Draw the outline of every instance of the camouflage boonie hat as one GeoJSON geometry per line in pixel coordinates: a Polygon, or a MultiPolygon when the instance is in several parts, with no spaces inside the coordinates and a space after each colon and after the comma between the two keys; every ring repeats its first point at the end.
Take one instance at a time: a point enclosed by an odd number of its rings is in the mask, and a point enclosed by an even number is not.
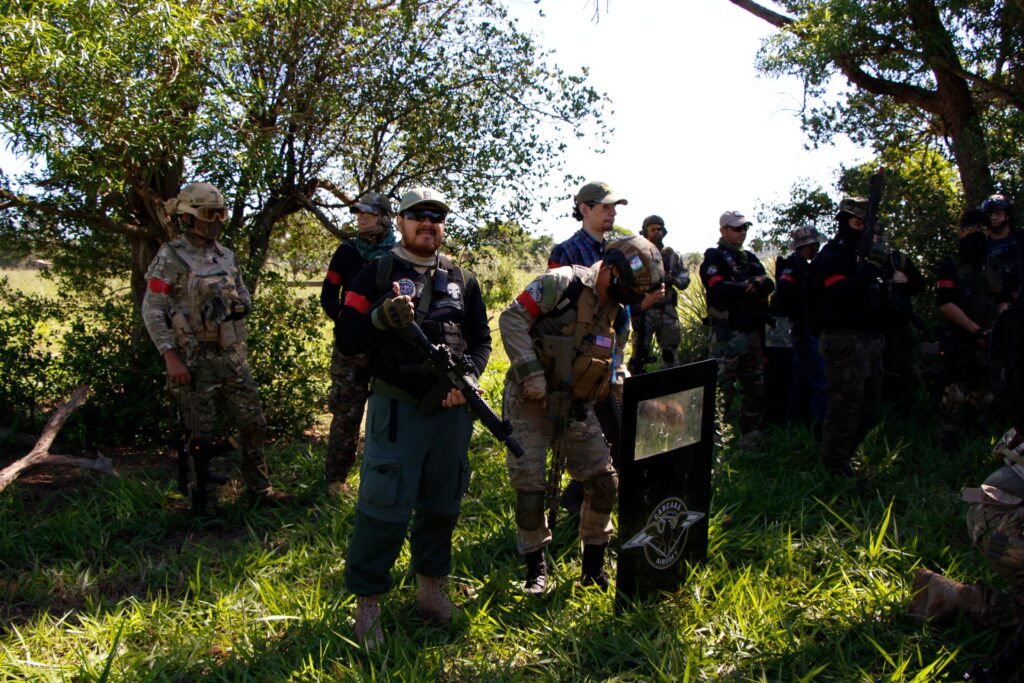
{"type": "Polygon", "coordinates": [[[574,197],[574,202],[577,204],[584,203],[617,204],[627,205],[628,201],[616,194],[608,184],[600,181],[591,181],[582,186],[574,197]]]}
{"type": "Polygon", "coordinates": [[[415,206],[426,205],[432,205],[446,212],[451,211],[444,198],[443,194],[436,190],[425,187],[417,187],[410,190],[403,195],[399,207],[399,214],[415,206]]]}
{"type": "Polygon", "coordinates": [[[795,250],[813,244],[820,244],[823,240],[823,236],[814,226],[806,225],[795,229],[791,232],[790,249],[795,250]]]}
{"type": "Polygon", "coordinates": [[[863,197],[845,197],[840,201],[836,219],[843,215],[853,216],[863,220],[865,218],[869,200],[863,197]]]}
{"type": "Polygon", "coordinates": [[[391,204],[389,198],[385,195],[375,192],[366,192],[358,198],[356,202],[350,206],[351,213],[367,213],[389,216],[393,213],[391,204]]]}
{"type": "Polygon", "coordinates": [[[635,291],[644,294],[658,289],[664,279],[664,267],[660,250],[645,238],[638,236],[631,236],[616,240],[608,244],[605,250],[603,261],[610,265],[615,265],[624,284],[635,291]]]}

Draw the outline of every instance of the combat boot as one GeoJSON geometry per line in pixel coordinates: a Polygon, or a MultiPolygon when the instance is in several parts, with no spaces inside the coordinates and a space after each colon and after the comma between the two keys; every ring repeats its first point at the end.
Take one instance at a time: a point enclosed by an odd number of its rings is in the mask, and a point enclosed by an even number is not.
{"type": "Polygon", "coordinates": [[[595,586],[602,590],[608,590],[610,586],[610,577],[604,570],[604,560],[607,543],[599,545],[583,545],[581,586],[595,586]]]}
{"type": "Polygon", "coordinates": [[[457,610],[445,592],[445,586],[447,582],[447,577],[433,577],[417,574],[417,612],[422,620],[446,623],[451,621],[457,610]]]}
{"type": "Polygon", "coordinates": [[[384,644],[384,637],[380,622],[381,612],[379,605],[379,595],[356,596],[356,612],[354,630],[356,641],[363,645],[365,649],[370,650],[384,644]]]}
{"type": "Polygon", "coordinates": [[[953,616],[958,612],[963,611],[974,621],[982,621],[985,616],[987,602],[984,590],[978,586],[954,581],[927,569],[917,569],[915,573],[912,589],[912,599],[908,609],[910,617],[919,624],[927,622],[940,622],[953,616]]]}
{"type": "Polygon", "coordinates": [[[524,585],[524,593],[535,595],[543,593],[546,588],[547,580],[547,567],[543,549],[525,554],[526,566],[526,579],[524,585]]]}

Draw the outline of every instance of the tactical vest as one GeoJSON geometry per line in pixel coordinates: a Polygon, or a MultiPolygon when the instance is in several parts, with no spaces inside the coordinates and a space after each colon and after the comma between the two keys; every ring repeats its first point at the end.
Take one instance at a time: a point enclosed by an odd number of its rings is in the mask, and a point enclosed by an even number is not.
{"type": "Polygon", "coordinates": [[[600,401],[610,393],[615,351],[615,323],[622,310],[614,301],[601,305],[593,289],[585,285],[581,276],[591,269],[580,266],[572,266],[575,277],[553,309],[537,319],[530,331],[538,357],[544,366],[546,382],[552,388],[570,385],[573,400],[583,402],[600,401]],[[558,362],[560,353],[569,354],[571,362],[567,364],[558,362]],[[568,378],[559,374],[558,367],[570,366],[568,378]]]}
{"type": "Polygon", "coordinates": [[[971,264],[961,259],[959,255],[954,255],[957,271],[957,289],[961,291],[957,304],[969,318],[984,327],[990,327],[999,312],[997,298],[1002,292],[1003,287],[1002,276],[1002,269],[997,259],[987,258],[982,266],[971,264]]]}
{"type": "MultiPolygon", "coordinates": [[[[728,311],[723,311],[708,304],[708,315],[711,320],[727,321],[730,327],[740,328],[765,323],[770,316],[767,300],[762,297],[756,297],[742,296],[728,311]]],[[[729,270],[728,275],[731,282],[746,282],[752,278],[765,274],[762,268],[754,268],[744,259],[739,258],[732,250],[719,247],[715,247],[729,270]]]]}
{"type": "MultiPolygon", "coordinates": [[[[429,340],[435,344],[441,343],[447,345],[455,359],[464,356],[468,347],[463,335],[461,321],[465,314],[466,272],[452,263],[445,255],[439,255],[437,268],[427,271],[422,283],[415,283],[415,292],[401,292],[412,297],[415,305],[415,320],[429,340]],[[454,307],[464,314],[457,320],[438,320],[432,315],[454,307]]],[[[388,296],[391,292],[391,277],[394,265],[394,254],[389,252],[379,259],[375,280],[375,288],[379,296],[388,296]]],[[[404,345],[382,349],[389,362],[395,361],[396,366],[408,363],[408,347],[404,345]]]]}
{"type": "Polygon", "coordinates": [[[203,263],[187,252],[179,252],[173,245],[168,244],[169,251],[187,270],[186,296],[187,308],[172,307],[171,316],[172,325],[181,346],[188,349],[191,345],[190,335],[196,342],[217,342],[223,349],[233,346],[248,338],[244,320],[226,320],[232,314],[231,305],[240,299],[234,274],[222,263],[203,263]]]}

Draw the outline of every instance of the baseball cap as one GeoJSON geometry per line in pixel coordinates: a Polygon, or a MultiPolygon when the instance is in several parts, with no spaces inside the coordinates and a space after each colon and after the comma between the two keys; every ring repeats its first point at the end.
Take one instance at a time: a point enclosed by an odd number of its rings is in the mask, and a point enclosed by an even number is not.
{"type": "Polygon", "coordinates": [[[740,227],[744,225],[752,225],[751,221],[746,218],[744,214],[738,211],[726,211],[719,218],[720,228],[729,227],[740,227]]]}
{"type": "Polygon", "coordinates": [[[629,204],[627,200],[617,195],[607,183],[596,181],[591,181],[582,186],[574,197],[574,202],[578,204],[591,202],[603,204],[620,204],[624,205],[629,204]]]}
{"type": "Polygon", "coordinates": [[[443,194],[436,190],[425,187],[417,187],[411,189],[403,195],[399,207],[399,214],[415,206],[428,205],[434,206],[446,212],[450,212],[450,208],[446,202],[443,194]]]}
{"type": "Polygon", "coordinates": [[[865,218],[869,201],[866,197],[844,197],[839,204],[838,211],[836,217],[837,218],[844,214],[856,217],[861,219],[865,218]]]}
{"type": "Polygon", "coordinates": [[[350,209],[353,213],[357,212],[370,213],[378,215],[386,215],[390,216],[392,213],[392,207],[389,199],[385,195],[375,192],[367,192],[360,196],[355,203],[350,206],[350,209]]]}

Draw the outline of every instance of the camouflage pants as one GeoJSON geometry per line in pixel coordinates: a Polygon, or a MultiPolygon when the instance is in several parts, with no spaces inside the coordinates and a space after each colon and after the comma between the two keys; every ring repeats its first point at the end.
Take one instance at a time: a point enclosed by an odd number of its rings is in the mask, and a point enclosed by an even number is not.
{"type": "Polygon", "coordinates": [[[957,445],[961,436],[977,427],[987,430],[995,421],[993,410],[994,398],[989,380],[990,370],[981,351],[962,340],[959,334],[946,334],[941,342],[944,384],[938,419],[938,432],[941,448],[952,451],[957,445]]]}
{"type": "Polygon", "coordinates": [[[825,331],[821,337],[821,351],[825,361],[828,384],[828,397],[822,439],[823,461],[832,472],[848,471],[850,461],[857,447],[878,419],[883,379],[882,364],[882,336],[846,331],[825,331]]]}
{"type": "MultiPolygon", "coordinates": [[[[526,452],[520,459],[508,454],[506,460],[511,487],[517,491],[516,515],[518,551],[523,554],[541,549],[551,542],[552,535],[547,523],[544,506],[547,466],[547,451],[553,440],[554,423],[542,401],[525,401],[520,397],[518,383],[506,381],[503,397],[503,415],[511,422],[515,435],[526,452]]],[[[592,409],[587,407],[585,420],[568,422],[560,446],[570,476],[584,485],[584,502],[581,510],[579,535],[585,545],[600,545],[608,542],[612,535],[611,512],[616,498],[617,476],[599,423],[592,409]]]]}
{"type": "Polygon", "coordinates": [[[678,363],[678,347],[681,340],[681,333],[678,315],[674,307],[668,306],[654,306],[645,312],[645,324],[643,328],[644,336],[642,348],[647,349],[650,353],[652,340],[656,338],[661,352],[661,359],[664,367],[675,367],[678,363]]]}
{"type": "Polygon", "coordinates": [[[967,519],[968,531],[974,544],[982,553],[991,570],[1004,578],[1015,592],[1020,592],[1024,587],[1024,509],[1019,505],[1003,505],[988,502],[972,504],[968,510],[967,519]]]}
{"type": "Polygon", "coordinates": [[[713,333],[708,353],[718,361],[718,383],[726,415],[728,415],[738,390],[741,396],[741,402],[739,424],[741,435],[759,431],[764,402],[764,363],[762,346],[759,334],[755,332],[743,332],[725,329],[719,329],[713,333]]]}
{"type": "Polygon", "coordinates": [[[332,415],[325,458],[325,477],[328,482],[345,480],[356,459],[361,425],[369,391],[369,358],[367,354],[351,355],[342,354],[335,342],[331,357],[330,374],[332,382],[327,404],[332,415]]]}
{"type": "Polygon", "coordinates": [[[247,360],[245,343],[240,343],[226,350],[213,345],[201,348],[190,368],[193,375],[193,387],[168,384],[169,390],[178,402],[180,419],[190,438],[210,442],[218,440],[218,418],[233,429],[238,429],[241,448],[241,469],[246,488],[252,492],[262,492],[268,488],[267,469],[262,450],[265,437],[266,421],[262,411],[257,387],[253,379],[247,360]]]}

